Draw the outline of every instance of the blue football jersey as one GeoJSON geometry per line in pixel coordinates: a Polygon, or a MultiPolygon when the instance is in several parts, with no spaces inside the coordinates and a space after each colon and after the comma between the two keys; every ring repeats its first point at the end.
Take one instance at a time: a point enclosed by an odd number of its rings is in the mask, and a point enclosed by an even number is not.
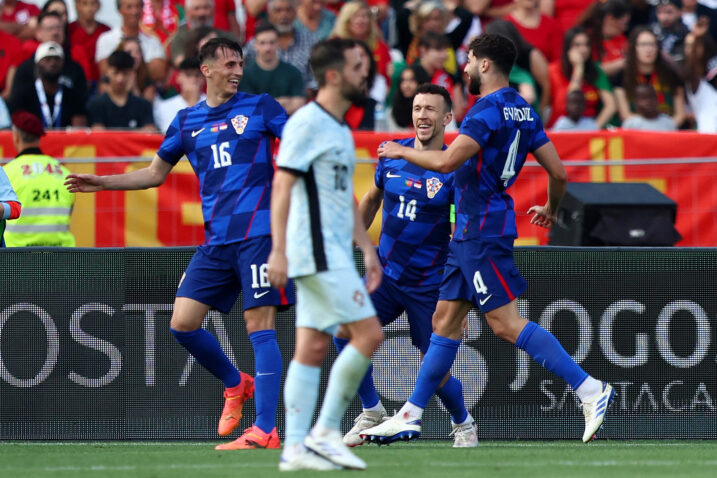
{"type": "Polygon", "coordinates": [[[267,94],[253,95],[239,92],[227,102],[215,108],[210,107],[203,101],[194,106],[180,111],[173,120],[157,154],[164,160],[173,165],[185,154],[199,179],[202,208],[205,230],[205,244],[210,245],[228,244],[263,235],[270,235],[270,209],[271,187],[274,171],[272,153],[274,138],[280,138],[284,126],[288,118],[282,106],[267,94]]]}
{"type": "MultiPolygon", "coordinates": [[[[451,234],[450,217],[454,183],[453,174],[443,174],[426,170],[401,159],[380,158],[375,174],[375,185],[384,191],[383,198],[382,226],[379,242],[379,255],[385,274],[404,285],[416,286],[421,285],[439,285],[447,253],[451,234]]],[[[397,140],[397,143],[410,147],[414,146],[414,138],[397,140]]]]}
{"type": "Polygon", "coordinates": [[[455,171],[455,199],[456,215],[455,240],[466,240],[484,237],[517,237],[513,199],[505,192],[512,185],[525,162],[528,153],[534,151],[548,142],[541,119],[522,97],[513,88],[504,88],[478,99],[461,124],[460,133],[469,136],[480,145],[480,152],[469,159],[455,171]]]}

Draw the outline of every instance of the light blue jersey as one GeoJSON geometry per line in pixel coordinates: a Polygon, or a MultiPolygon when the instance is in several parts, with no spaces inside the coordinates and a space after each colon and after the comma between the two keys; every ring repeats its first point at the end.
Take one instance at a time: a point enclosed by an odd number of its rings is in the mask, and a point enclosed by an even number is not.
{"type": "Polygon", "coordinates": [[[344,122],[340,122],[315,102],[301,108],[291,116],[285,127],[276,166],[297,175],[297,180],[292,189],[287,229],[288,277],[300,277],[324,271],[349,268],[355,269],[352,247],[354,220],[354,209],[353,177],[355,162],[354,144],[350,129],[344,122]]]}

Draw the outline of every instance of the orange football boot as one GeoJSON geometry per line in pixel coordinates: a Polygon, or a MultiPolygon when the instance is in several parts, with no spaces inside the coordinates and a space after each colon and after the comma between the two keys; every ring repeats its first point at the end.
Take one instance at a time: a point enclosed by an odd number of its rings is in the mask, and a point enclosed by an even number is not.
{"type": "Polygon", "coordinates": [[[253,425],[244,431],[244,434],[232,442],[220,444],[215,447],[216,450],[264,449],[280,449],[280,442],[276,428],[275,428],[268,434],[255,425],[253,425]]]}
{"type": "Polygon", "coordinates": [[[241,382],[235,387],[225,389],[224,394],[225,402],[221,417],[219,421],[218,432],[219,436],[226,436],[230,434],[239,423],[242,417],[242,409],[245,402],[254,395],[254,379],[249,375],[240,371],[241,382]]]}

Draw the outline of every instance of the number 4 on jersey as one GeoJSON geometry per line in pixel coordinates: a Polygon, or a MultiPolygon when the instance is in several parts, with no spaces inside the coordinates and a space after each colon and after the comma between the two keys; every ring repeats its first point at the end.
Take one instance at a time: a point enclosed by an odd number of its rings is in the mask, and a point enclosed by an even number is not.
{"type": "Polygon", "coordinates": [[[514,138],[510,146],[502,174],[500,179],[504,182],[504,187],[508,187],[508,183],[515,175],[515,165],[521,133],[519,129],[518,129],[514,138]]]}

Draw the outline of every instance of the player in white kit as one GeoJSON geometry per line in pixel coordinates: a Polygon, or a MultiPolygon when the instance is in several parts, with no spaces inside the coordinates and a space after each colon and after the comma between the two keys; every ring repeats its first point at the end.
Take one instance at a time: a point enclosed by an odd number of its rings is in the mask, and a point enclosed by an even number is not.
{"type": "Polygon", "coordinates": [[[301,108],[290,118],[284,129],[273,186],[271,206],[272,250],[268,262],[269,281],[274,285],[285,284],[288,277],[294,278],[297,290],[296,348],[285,381],[286,437],[279,467],[282,471],[309,469],[321,470],[343,468],[364,469],[367,465],[343,444],[340,422],[369,365],[369,359],[384,337],[369,295],[381,282],[381,267],[373,245],[356,210],[353,188],[355,153],[352,135],[343,118],[351,103],[363,99],[366,89],[366,75],[362,63],[360,46],[351,40],[331,39],[317,44],[312,50],[311,65],[319,86],[316,101],[301,108]],[[351,340],[333,364],[321,410],[315,426],[309,432],[318,396],[320,368],[332,336],[340,329],[351,340]],[[362,249],[367,270],[365,287],[356,269],[353,258],[353,241],[362,249]]]}

